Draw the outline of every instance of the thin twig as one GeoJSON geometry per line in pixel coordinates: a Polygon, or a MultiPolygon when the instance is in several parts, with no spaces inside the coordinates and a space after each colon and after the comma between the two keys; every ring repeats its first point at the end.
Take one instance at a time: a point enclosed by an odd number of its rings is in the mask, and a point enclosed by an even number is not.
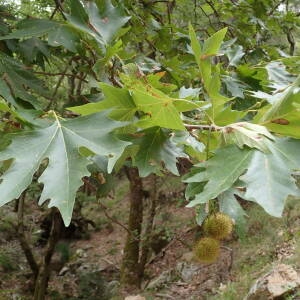
{"type": "Polygon", "coordinates": [[[219,13],[217,11],[214,6],[210,1],[206,0],[205,2],[210,6],[214,13],[217,18],[219,19],[220,17],[219,13]]]}
{"type": "Polygon", "coordinates": [[[184,124],[184,126],[185,126],[187,130],[191,130],[195,129],[204,130],[216,131],[220,131],[225,128],[223,127],[222,127],[215,125],[196,125],[184,124]]]}
{"type": "Polygon", "coordinates": [[[209,158],[210,144],[210,143],[212,128],[210,128],[208,132],[207,140],[206,149],[206,160],[210,159],[209,158]]]}
{"type": "Polygon", "coordinates": [[[206,3],[210,6],[213,11],[216,18],[218,19],[219,23],[223,25],[224,26],[228,27],[228,31],[231,37],[234,38],[234,34],[229,26],[229,25],[222,21],[221,20],[220,14],[218,12],[215,8],[213,4],[209,0],[205,0],[206,3]]]}
{"type": "Polygon", "coordinates": [[[114,86],[121,88],[123,88],[123,86],[121,82],[118,82],[120,81],[116,78],[115,77],[115,68],[116,60],[113,60],[113,65],[111,69],[110,70],[110,78],[109,78],[111,82],[112,82],[114,86]]]}
{"type": "Polygon", "coordinates": [[[86,83],[88,83],[88,81],[81,77],[75,74],[70,74],[62,72],[60,73],[51,73],[43,72],[33,71],[33,73],[38,74],[44,75],[47,76],[64,76],[73,77],[78,79],[86,83]]]}
{"type": "Polygon", "coordinates": [[[185,242],[181,239],[176,237],[175,239],[178,241],[184,246],[188,249],[191,250],[193,249],[192,246],[191,246],[185,242]]]}
{"type": "Polygon", "coordinates": [[[51,105],[52,105],[59,88],[62,83],[63,80],[66,75],[64,74],[66,73],[68,69],[71,64],[73,58],[71,58],[67,64],[60,78],[57,83],[54,91],[52,95],[51,100],[48,105],[46,109],[46,111],[50,109],[51,105]]]}
{"type": "Polygon", "coordinates": [[[101,202],[99,198],[97,199],[99,204],[103,209],[105,216],[109,219],[114,223],[115,223],[120,226],[131,235],[134,237],[134,236],[130,230],[123,224],[121,223],[115,218],[111,216],[107,213],[108,207],[101,202]]]}
{"type": "Polygon", "coordinates": [[[212,27],[215,32],[216,30],[216,29],[211,21],[210,16],[208,16],[206,12],[204,10],[201,5],[199,7],[202,12],[207,18],[211,27],[212,27]]]}
{"type": "Polygon", "coordinates": [[[85,74],[82,72],[80,74],[82,78],[83,79],[79,79],[79,81],[77,85],[76,91],[76,95],[79,97],[81,94],[82,86],[82,82],[86,80],[85,79],[87,76],[87,74],[83,75],[85,74]]]}
{"type": "Polygon", "coordinates": [[[15,97],[15,96],[12,85],[11,86],[11,81],[10,83],[8,76],[7,78],[7,73],[5,73],[7,72],[3,73],[2,79],[5,81],[10,91],[12,96],[15,97]]]}
{"type": "Polygon", "coordinates": [[[194,0],[194,16],[195,22],[196,24],[197,16],[197,0],[194,0]]]}
{"type": "Polygon", "coordinates": [[[181,239],[185,235],[196,228],[197,227],[191,227],[193,228],[189,228],[185,231],[181,233],[180,234],[179,236],[175,236],[163,249],[148,262],[147,263],[145,266],[146,267],[155,261],[159,257],[161,257],[162,253],[165,253],[167,249],[169,249],[178,239],[179,238],[181,239]]]}
{"type": "Polygon", "coordinates": [[[154,51],[158,52],[163,55],[163,52],[156,47],[149,39],[145,38],[145,40],[149,45],[150,46],[154,49],[152,50],[156,50],[154,51]]]}
{"type": "MultiPolygon", "coordinates": [[[[62,6],[62,4],[64,0],[54,0],[54,1],[56,5],[56,10],[60,11],[61,14],[64,20],[66,20],[66,18],[64,14],[64,10],[62,6]]],[[[53,15],[52,17],[51,15],[52,19],[55,13],[53,12],[52,16],[53,15]]]]}
{"type": "MultiPolygon", "coordinates": [[[[99,197],[96,198],[99,204],[103,209],[105,216],[109,219],[114,223],[115,223],[121,227],[130,234],[134,236],[130,230],[123,224],[121,223],[115,218],[111,216],[107,213],[108,207],[101,202],[99,197]]],[[[97,190],[95,186],[94,186],[87,180],[83,178],[83,181],[91,188],[95,191],[97,190]]]]}
{"type": "Polygon", "coordinates": [[[268,14],[267,12],[267,16],[271,16],[281,4],[285,2],[287,0],[282,0],[276,4],[271,10],[268,14]]]}

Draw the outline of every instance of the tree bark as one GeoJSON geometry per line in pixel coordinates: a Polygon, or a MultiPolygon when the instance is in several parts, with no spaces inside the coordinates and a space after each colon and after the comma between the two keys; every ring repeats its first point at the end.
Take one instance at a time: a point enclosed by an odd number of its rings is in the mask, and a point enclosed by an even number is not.
{"type": "Polygon", "coordinates": [[[49,239],[47,248],[41,264],[39,270],[35,285],[34,300],[44,300],[45,298],[51,271],[51,260],[53,255],[55,251],[55,248],[60,236],[60,232],[62,227],[62,220],[58,210],[56,208],[52,208],[52,227],[49,239]]]}
{"type": "Polygon", "coordinates": [[[144,196],[142,180],[139,176],[137,168],[132,168],[125,167],[126,174],[130,183],[130,210],[128,223],[128,227],[129,231],[125,245],[123,258],[121,270],[121,284],[125,287],[140,287],[141,279],[138,266],[139,262],[140,239],[143,217],[143,198],[144,196]]]}
{"type": "Polygon", "coordinates": [[[151,178],[151,187],[149,199],[150,201],[150,205],[147,217],[147,222],[145,226],[144,236],[144,240],[142,244],[141,252],[141,256],[139,265],[140,273],[140,277],[143,279],[145,266],[149,258],[150,250],[150,244],[152,236],[153,225],[156,212],[157,200],[158,193],[157,188],[157,175],[153,174],[152,173],[150,180],[151,178]]]}
{"type": "Polygon", "coordinates": [[[287,39],[290,45],[290,49],[289,53],[292,57],[294,55],[296,42],[295,41],[294,37],[292,33],[292,29],[288,29],[287,32],[287,39]]]}
{"type": "Polygon", "coordinates": [[[18,212],[17,235],[21,247],[24,253],[28,263],[33,273],[34,279],[34,283],[36,279],[39,271],[39,266],[32,250],[25,235],[24,228],[24,223],[23,218],[24,220],[24,204],[26,196],[26,191],[22,193],[22,194],[17,201],[18,205],[17,204],[18,212]]]}

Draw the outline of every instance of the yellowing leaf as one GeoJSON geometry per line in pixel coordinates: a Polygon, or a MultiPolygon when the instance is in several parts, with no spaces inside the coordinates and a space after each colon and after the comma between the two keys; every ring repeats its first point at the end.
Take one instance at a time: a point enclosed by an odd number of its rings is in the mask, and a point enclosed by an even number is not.
{"type": "Polygon", "coordinates": [[[133,99],[138,109],[142,111],[148,115],[153,125],[151,126],[158,126],[178,130],[186,130],[181,119],[179,113],[176,108],[172,99],[167,97],[162,97],[159,95],[155,95],[153,96],[149,94],[143,92],[137,91],[133,91],[132,94],[133,99]]]}
{"type": "Polygon", "coordinates": [[[87,115],[109,109],[113,111],[108,115],[113,119],[121,121],[130,121],[132,120],[137,108],[130,95],[126,88],[117,88],[112,86],[105,83],[101,83],[100,86],[104,94],[105,98],[104,100],[99,102],[73,107],[67,108],[74,112],[78,113],[82,115],[87,115]]]}

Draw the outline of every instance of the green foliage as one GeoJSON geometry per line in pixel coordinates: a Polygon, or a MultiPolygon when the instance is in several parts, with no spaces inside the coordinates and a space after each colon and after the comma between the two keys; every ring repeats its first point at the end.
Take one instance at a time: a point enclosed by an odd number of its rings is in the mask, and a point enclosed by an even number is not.
{"type": "Polygon", "coordinates": [[[81,297],[88,300],[96,299],[97,295],[101,295],[101,299],[106,300],[106,299],[110,299],[110,293],[111,293],[106,286],[106,282],[105,282],[101,273],[102,272],[92,272],[81,275],[79,281],[79,289],[80,297],[81,297]]]}
{"type": "Polygon", "coordinates": [[[9,215],[3,216],[5,215],[1,215],[0,228],[0,234],[4,237],[6,241],[8,241],[12,240],[15,236],[15,231],[13,225],[15,221],[13,217],[9,215]]]}
{"type": "Polygon", "coordinates": [[[236,189],[237,185],[237,184],[234,186],[222,193],[218,196],[220,212],[221,212],[231,217],[235,222],[235,227],[239,237],[243,237],[245,234],[246,221],[245,216],[247,216],[246,212],[244,211],[236,197],[237,196],[241,197],[243,196],[241,192],[240,192],[236,189]]]}
{"type": "Polygon", "coordinates": [[[55,249],[60,255],[60,259],[62,263],[66,263],[70,260],[71,256],[71,252],[70,249],[69,244],[62,242],[61,242],[56,245],[56,249],[55,249]]]}
{"type": "Polygon", "coordinates": [[[208,182],[199,194],[191,194],[196,198],[189,203],[189,207],[201,203],[205,203],[231,188],[234,183],[239,179],[241,180],[241,186],[246,186],[246,192],[242,197],[249,200],[257,202],[270,214],[277,217],[281,216],[286,198],[290,195],[299,196],[299,191],[296,185],[295,180],[292,176],[293,171],[299,168],[299,156],[298,152],[299,144],[299,140],[277,139],[276,142],[269,142],[269,148],[272,153],[265,153],[257,150],[239,149],[235,146],[228,146],[217,151],[215,156],[204,165],[195,169],[192,175],[184,181],[190,183],[199,183],[202,189],[202,182],[208,182]],[[222,168],[219,167],[222,163],[222,168]]]}
{"type": "Polygon", "coordinates": [[[129,93],[129,91],[125,88],[117,88],[107,84],[101,82],[100,86],[105,98],[104,100],[96,103],[91,103],[84,105],[69,108],[69,109],[82,115],[86,115],[97,112],[109,109],[112,109],[112,112],[110,113],[110,117],[116,120],[125,121],[132,121],[135,113],[137,109],[135,104],[129,93]]]}
{"type": "Polygon", "coordinates": [[[47,1],[48,9],[43,9],[40,0],[34,4],[25,1],[20,8],[28,13],[31,4],[33,16],[28,18],[15,17],[11,11],[18,7],[0,8],[0,86],[1,136],[4,142],[0,152],[0,159],[7,164],[0,185],[0,205],[4,204],[18,197],[28,186],[41,164],[45,169],[39,180],[45,185],[39,203],[50,200],[49,205],[59,207],[66,225],[70,223],[76,192],[81,184],[81,178],[90,174],[86,167],[92,163],[108,184],[97,183],[97,178],[90,179],[99,195],[107,193],[113,182],[111,172],[120,170],[124,165],[137,167],[141,177],[154,173],[179,175],[179,158],[189,161],[194,167],[182,180],[187,183],[186,196],[189,201],[188,207],[196,206],[198,214],[197,222],[201,224],[206,216],[205,205],[215,198],[221,211],[227,214],[239,224],[243,224],[245,214],[236,197],[257,202],[271,215],[281,216],[284,206],[284,202],[289,195],[300,195],[292,174],[299,169],[297,149],[299,145],[299,61],[292,42],[300,25],[293,2],[283,10],[274,7],[270,1],[243,1],[238,5],[230,1],[197,2],[194,8],[182,1],[169,6],[155,1],[89,1],[69,0],[50,17],[44,17],[53,5],[47,1]],[[57,113],[47,112],[52,107],[57,113]],[[37,13],[40,6],[42,13],[37,13]]]}
{"type": "Polygon", "coordinates": [[[89,1],[83,6],[79,0],[71,0],[70,3],[70,14],[65,14],[67,18],[71,25],[79,31],[87,34],[94,38],[98,42],[100,46],[105,46],[111,41],[113,37],[122,26],[126,24],[130,17],[123,15],[120,7],[115,7],[112,5],[110,0],[101,2],[99,1],[95,2],[89,1]]]}
{"type": "Polygon", "coordinates": [[[220,149],[217,151],[215,156],[204,164],[198,164],[191,176],[185,179],[185,182],[190,183],[199,182],[201,187],[203,182],[207,182],[202,191],[198,194],[194,194],[195,199],[190,202],[188,206],[191,207],[201,203],[205,203],[214,198],[231,187],[245,170],[248,165],[252,155],[252,151],[248,149],[240,149],[233,145],[220,149]]]}
{"type": "Polygon", "coordinates": [[[139,145],[139,149],[134,158],[134,166],[138,167],[141,178],[153,173],[161,172],[160,171],[162,167],[161,162],[163,162],[166,169],[176,175],[179,175],[179,173],[176,165],[178,157],[188,157],[183,151],[183,147],[181,148],[173,142],[168,136],[168,132],[164,132],[161,128],[157,127],[153,127],[140,132],[141,137],[134,142],[139,145]]]}
{"type": "Polygon", "coordinates": [[[48,95],[47,90],[45,90],[43,82],[34,76],[31,72],[27,71],[25,67],[17,61],[12,58],[4,53],[0,53],[0,73],[2,77],[0,81],[1,91],[1,96],[6,100],[13,105],[17,105],[14,97],[18,97],[32,104],[32,106],[36,108],[40,108],[40,104],[38,100],[31,94],[27,92],[28,87],[33,90],[33,91],[42,95],[48,95]]]}
{"type": "Polygon", "coordinates": [[[107,157],[108,161],[107,171],[111,172],[115,163],[122,153],[124,149],[129,143],[121,141],[114,137],[110,132],[124,124],[110,120],[106,117],[107,113],[105,112],[85,117],[78,118],[71,120],[61,120],[54,114],[55,118],[52,122],[49,119],[49,126],[30,131],[24,131],[10,135],[12,142],[5,150],[1,152],[1,160],[7,160],[13,158],[14,160],[10,168],[3,176],[0,188],[2,197],[0,203],[2,205],[20,196],[30,183],[34,174],[45,159],[49,159],[49,164],[39,181],[45,184],[39,203],[42,204],[48,199],[50,199],[49,207],[55,206],[60,209],[66,225],[70,224],[75,197],[75,193],[81,184],[81,178],[88,175],[87,165],[91,163],[88,158],[80,154],[80,148],[84,147],[93,153],[107,157]],[[24,157],[24,150],[29,152],[24,157]],[[100,129],[94,127],[97,123],[100,129]],[[18,184],[14,185],[17,179],[18,184]]]}
{"type": "Polygon", "coordinates": [[[14,265],[12,260],[10,256],[6,253],[2,251],[0,253],[0,266],[3,270],[4,271],[12,271],[16,269],[16,266],[14,265]]]}
{"type": "Polygon", "coordinates": [[[261,152],[254,152],[254,153],[247,171],[240,179],[246,184],[247,189],[244,198],[256,201],[259,204],[270,214],[274,216],[281,217],[283,210],[285,201],[289,195],[299,196],[299,190],[296,185],[295,179],[291,176],[294,170],[299,168],[299,144],[299,140],[278,140],[272,147],[272,154],[264,154],[261,152]]]}

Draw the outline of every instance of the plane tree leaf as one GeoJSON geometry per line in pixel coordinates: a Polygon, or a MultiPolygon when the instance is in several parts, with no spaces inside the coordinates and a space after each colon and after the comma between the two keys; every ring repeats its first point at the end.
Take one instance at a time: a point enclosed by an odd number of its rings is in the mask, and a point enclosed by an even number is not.
{"type": "Polygon", "coordinates": [[[144,74],[136,64],[130,63],[123,67],[125,73],[120,74],[121,79],[130,92],[137,108],[137,110],[143,111],[149,118],[143,121],[143,127],[149,127],[158,126],[178,130],[185,130],[179,112],[192,111],[190,110],[198,109],[204,103],[199,101],[191,101],[184,99],[173,98],[166,94],[165,91],[174,89],[174,86],[166,85],[159,82],[159,80],[162,76],[157,75],[157,76],[150,75],[146,76],[144,74]]]}
{"type": "Polygon", "coordinates": [[[97,3],[90,1],[85,4],[85,6],[82,5],[79,0],[73,0],[70,2],[71,10],[70,14],[65,14],[68,20],[72,26],[77,29],[92,36],[102,47],[108,45],[111,40],[121,27],[127,23],[130,18],[129,16],[125,16],[120,6],[113,6],[110,0],[106,0],[101,2],[99,0],[97,3]]]}
{"type": "Polygon", "coordinates": [[[59,46],[63,46],[67,49],[73,52],[76,52],[76,47],[79,42],[79,36],[77,32],[67,24],[61,23],[54,21],[42,19],[34,19],[26,19],[18,23],[17,30],[14,31],[4,36],[0,36],[0,40],[17,39],[23,39],[35,37],[35,38],[43,36],[48,34],[48,44],[55,47],[59,46]]]}
{"type": "Polygon", "coordinates": [[[224,96],[220,94],[221,87],[220,74],[220,66],[213,67],[213,66],[210,60],[210,56],[216,56],[218,53],[227,31],[227,27],[217,32],[207,39],[201,47],[193,28],[190,24],[189,26],[189,32],[191,43],[191,47],[200,71],[204,86],[209,98],[211,103],[211,107],[206,113],[214,120],[222,110],[223,106],[227,102],[231,99],[224,96]]]}
{"type": "Polygon", "coordinates": [[[79,36],[76,31],[67,24],[58,24],[58,26],[54,29],[49,32],[48,37],[48,44],[53,47],[62,46],[72,52],[76,52],[78,47],[77,47],[80,41],[79,36]]]}
{"type": "Polygon", "coordinates": [[[35,37],[39,37],[44,35],[56,29],[56,28],[59,23],[54,21],[43,19],[37,19],[29,18],[31,19],[26,19],[18,23],[17,30],[16,30],[6,35],[0,37],[0,40],[15,39],[26,38],[35,37]]]}
{"type": "Polygon", "coordinates": [[[284,91],[280,93],[280,97],[276,94],[274,94],[274,101],[271,100],[271,105],[266,106],[266,108],[260,111],[260,112],[256,118],[257,122],[261,123],[265,123],[270,122],[277,119],[283,118],[290,113],[295,109],[294,104],[300,103],[300,75],[291,86],[286,87],[284,91]]]}
{"type": "Polygon", "coordinates": [[[88,34],[94,38],[97,42],[103,46],[107,45],[122,26],[126,24],[130,18],[129,16],[125,16],[120,6],[114,7],[111,2],[112,1],[106,0],[98,6],[95,2],[89,1],[84,7],[79,0],[71,0],[70,3],[71,13],[65,15],[69,23],[66,24],[50,20],[40,19],[27,19],[19,22],[17,30],[1,37],[0,40],[17,39],[43,36],[48,34],[48,43],[52,46],[63,46],[72,52],[76,52],[77,45],[79,42],[79,38],[78,31],[88,34]]]}
{"type": "Polygon", "coordinates": [[[0,192],[0,205],[3,205],[12,200],[19,197],[22,192],[26,189],[31,182],[34,174],[38,169],[42,162],[48,159],[48,165],[38,181],[44,184],[44,188],[38,203],[42,204],[49,199],[49,207],[58,207],[67,227],[70,223],[74,204],[76,191],[82,183],[81,178],[90,174],[86,168],[91,162],[87,157],[80,154],[80,149],[87,149],[92,153],[108,157],[108,172],[112,171],[113,166],[129,143],[118,139],[111,133],[114,129],[122,126],[125,124],[107,118],[107,112],[102,112],[93,115],[81,117],[69,120],[60,120],[57,116],[48,127],[36,129],[31,131],[24,131],[9,135],[11,143],[7,148],[0,153],[0,160],[4,160],[13,159],[11,166],[1,177],[0,192]]]}
{"type": "Polygon", "coordinates": [[[199,169],[200,172],[195,174],[184,181],[190,183],[198,182],[202,185],[202,182],[207,182],[203,189],[201,193],[195,195],[195,197],[188,205],[188,207],[192,207],[196,205],[201,203],[205,203],[211,199],[215,198],[221,193],[229,189],[239,177],[245,170],[248,166],[250,159],[252,155],[252,150],[248,149],[240,149],[234,145],[229,145],[216,151],[215,156],[206,162],[205,166],[205,170],[203,172],[202,165],[199,169]]]}
{"type": "Polygon", "coordinates": [[[134,158],[134,165],[138,167],[140,176],[143,177],[147,176],[152,173],[160,173],[163,166],[172,173],[176,175],[180,175],[177,168],[177,157],[188,157],[183,151],[183,145],[178,145],[173,141],[172,141],[169,133],[158,127],[152,127],[140,132],[141,137],[135,141],[135,144],[139,145],[139,150],[134,158]]]}
{"type": "Polygon", "coordinates": [[[67,19],[68,22],[77,30],[82,33],[88,34],[98,42],[101,47],[105,44],[103,38],[92,24],[89,25],[89,17],[87,12],[82,4],[79,0],[71,0],[70,3],[70,13],[68,14],[64,14],[67,19]]]}
{"type": "MultiPolygon", "coordinates": [[[[224,201],[229,198],[234,199],[230,196],[233,192],[229,190],[233,188],[238,179],[247,190],[242,196],[244,199],[256,202],[263,207],[266,212],[273,216],[278,217],[282,215],[285,201],[289,195],[296,196],[300,196],[300,190],[296,187],[295,178],[291,176],[294,172],[300,170],[300,154],[299,149],[300,145],[300,141],[295,139],[281,138],[277,138],[275,141],[267,140],[269,152],[267,153],[254,149],[245,148],[241,149],[234,145],[227,146],[217,150],[215,156],[207,161],[196,166],[188,176],[184,180],[188,185],[186,194],[187,198],[193,198],[187,207],[192,207],[218,197],[219,201],[224,201]]],[[[235,208],[236,212],[240,211],[236,203],[231,203],[235,208]]],[[[233,194],[237,194],[236,190],[233,194]]]]}
{"type": "Polygon", "coordinates": [[[187,131],[175,131],[171,138],[172,140],[172,141],[178,144],[182,144],[193,148],[195,151],[199,152],[203,152],[205,148],[205,145],[197,139],[196,138],[196,137],[192,135],[187,131]]]}
{"type": "Polygon", "coordinates": [[[243,197],[243,194],[237,189],[238,188],[234,186],[222,193],[218,196],[218,202],[221,213],[222,212],[228,215],[235,221],[235,225],[237,226],[237,230],[238,234],[244,232],[245,230],[246,219],[245,218],[247,215],[246,211],[243,209],[236,197],[237,196],[243,197]]]}
{"type": "Polygon", "coordinates": [[[298,140],[279,139],[276,143],[272,143],[270,147],[272,153],[266,154],[256,150],[250,162],[247,172],[240,178],[246,185],[246,189],[245,198],[256,202],[262,206],[267,213],[276,217],[281,217],[283,210],[285,201],[289,195],[300,196],[300,192],[296,185],[295,180],[292,176],[293,170],[300,170],[300,154],[299,149],[300,145],[300,141],[298,140]]]}
{"type": "Polygon", "coordinates": [[[29,88],[38,94],[45,96],[50,95],[44,84],[41,80],[34,76],[33,73],[26,69],[24,65],[23,65],[13,58],[1,52],[0,55],[0,74],[2,78],[0,85],[4,87],[0,91],[0,95],[12,104],[16,104],[13,96],[18,97],[32,104],[35,108],[39,108],[41,104],[33,95],[28,92],[27,88],[29,88]]]}
{"type": "Polygon", "coordinates": [[[269,139],[274,140],[273,135],[263,126],[246,122],[241,122],[237,123],[231,124],[225,128],[222,133],[223,137],[225,143],[234,143],[242,149],[245,144],[251,148],[256,148],[264,152],[269,152],[269,142],[268,144],[269,139]]]}
{"type": "Polygon", "coordinates": [[[149,116],[152,126],[158,126],[178,130],[185,130],[184,126],[179,113],[174,104],[174,99],[167,97],[162,97],[159,95],[151,95],[147,93],[135,90],[132,94],[133,99],[138,109],[142,111],[149,116]]]}
{"type": "Polygon", "coordinates": [[[215,124],[219,126],[226,126],[234,123],[243,118],[246,114],[247,113],[243,111],[233,110],[231,106],[227,105],[229,106],[227,106],[218,112],[214,119],[215,124]]]}
{"type": "Polygon", "coordinates": [[[223,28],[214,34],[205,41],[203,45],[203,53],[202,55],[210,56],[211,55],[217,55],[220,49],[222,43],[224,39],[227,32],[227,28],[223,28]]]}
{"type": "Polygon", "coordinates": [[[300,107],[295,109],[289,113],[284,115],[284,117],[275,119],[264,125],[272,132],[278,133],[282,135],[300,139],[300,107]]]}
{"type": "Polygon", "coordinates": [[[4,79],[0,79],[0,96],[4,99],[9,103],[15,106],[17,106],[16,100],[14,98],[12,94],[12,92],[9,87],[7,83],[4,79]]]}
{"type": "Polygon", "coordinates": [[[234,97],[244,98],[244,90],[245,90],[247,86],[241,81],[232,76],[224,76],[226,75],[222,76],[223,81],[225,84],[227,89],[231,94],[234,97]]]}
{"type": "Polygon", "coordinates": [[[208,211],[207,211],[205,206],[206,206],[205,204],[201,204],[197,207],[196,211],[197,215],[196,216],[196,223],[200,226],[202,225],[208,215],[208,211]]]}
{"type": "Polygon", "coordinates": [[[195,32],[191,24],[189,24],[189,34],[191,42],[191,47],[197,63],[201,71],[201,64],[202,48],[198,40],[195,32]]]}
{"type": "Polygon", "coordinates": [[[100,87],[105,97],[104,101],[100,101],[95,103],[90,103],[76,107],[72,107],[68,108],[70,110],[74,112],[78,113],[82,115],[88,115],[93,113],[102,111],[108,109],[112,109],[112,112],[110,113],[110,117],[116,120],[125,121],[131,121],[137,109],[135,104],[127,89],[125,88],[117,88],[112,86],[105,83],[100,83],[100,87]]]}
{"type": "Polygon", "coordinates": [[[294,82],[291,86],[287,86],[283,91],[276,93],[272,95],[267,94],[267,96],[261,95],[261,97],[267,99],[267,101],[271,103],[259,111],[259,112],[255,118],[254,121],[263,125],[273,132],[292,137],[296,138],[300,138],[300,124],[299,120],[300,116],[300,75],[294,82]]]}
{"type": "Polygon", "coordinates": [[[236,67],[242,58],[245,54],[244,50],[243,52],[243,47],[240,45],[234,45],[234,46],[227,50],[225,53],[227,56],[229,61],[228,64],[230,66],[234,66],[236,67]]]}
{"type": "Polygon", "coordinates": [[[213,56],[217,55],[219,51],[227,31],[227,27],[217,32],[210,37],[204,42],[203,46],[201,46],[198,40],[195,32],[191,24],[189,26],[189,32],[191,43],[191,47],[197,63],[199,67],[202,79],[203,79],[206,90],[208,90],[213,78],[212,77],[212,65],[209,59],[212,55],[213,56]]]}
{"type": "Polygon", "coordinates": [[[105,42],[108,44],[112,39],[119,29],[127,23],[131,16],[125,16],[120,6],[113,6],[110,0],[107,0],[99,2],[98,6],[95,2],[89,1],[86,5],[86,10],[89,16],[90,22],[93,27],[99,32],[105,42]]]}
{"type": "Polygon", "coordinates": [[[242,221],[247,214],[246,213],[239,203],[235,197],[235,195],[239,195],[240,194],[238,190],[233,187],[225,191],[218,196],[220,211],[228,215],[237,222],[242,221]]]}
{"type": "Polygon", "coordinates": [[[112,109],[110,117],[116,120],[127,121],[132,121],[136,112],[140,111],[144,112],[147,118],[143,121],[145,126],[143,127],[150,127],[157,126],[174,129],[185,129],[181,120],[179,112],[193,110],[200,106],[196,103],[183,99],[170,98],[169,96],[154,88],[149,83],[148,92],[140,82],[136,82],[136,86],[132,87],[131,95],[128,88],[117,88],[101,82],[100,86],[104,94],[105,98],[104,100],[96,103],[90,103],[85,105],[74,107],[70,107],[69,110],[85,115],[100,111],[107,109],[112,109]]]}
{"type": "Polygon", "coordinates": [[[49,59],[50,55],[50,51],[45,42],[37,38],[31,38],[29,39],[28,39],[18,43],[18,45],[21,56],[25,58],[26,62],[30,62],[31,63],[35,61],[37,61],[39,55],[41,55],[46,58],[49,59]]]}
{"type": "MultiPolygon", "coordinates": [[[[2,99],[0,99],[0,112],[6,112],[10,113],[10,114],[14,121],[21,122],[25,125],[32,126],[31,121],[26,119],[23,115],[22,117],[22,113],[19,109],[18,112],[12,105],[11,107],[2,99]]],[[[1,123],[0,127],[1,127],[6,123],[1,123]]]]}
{"type": "Polygon", "coordinates": [[[273,82],[278,85],[284,86],[289,84],[294,81],[295,78],[291,74],[286,71],[286,67],[285,66],[282,62],[278,61],[274,61],[269,63],[265,66],[266,72],[267,70],[269,80],[272,82],[273,82]]]}

